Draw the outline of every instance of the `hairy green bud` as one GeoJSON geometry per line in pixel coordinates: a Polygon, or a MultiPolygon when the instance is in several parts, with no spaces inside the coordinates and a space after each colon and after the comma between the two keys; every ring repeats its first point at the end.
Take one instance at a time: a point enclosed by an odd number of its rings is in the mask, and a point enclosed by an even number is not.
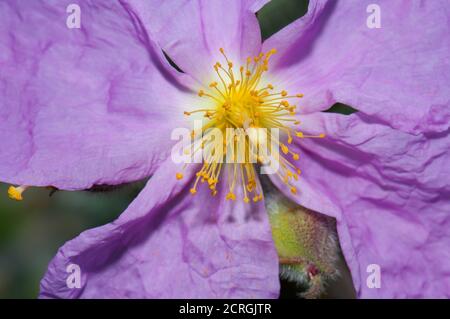
{"type": "Polygon", "coordinates": [[[272,229],[273,238],[279,256],[281,277],[296,284],[300,292],[300,296],[304,298],[318,298],[323,293],[326,283],[338,276],[336,264],[339,256],[339,247],[337,241],[335,219],[315,212],[294,203],[280,193],[271,190],[266,196],[265,201],[272,229]]]}

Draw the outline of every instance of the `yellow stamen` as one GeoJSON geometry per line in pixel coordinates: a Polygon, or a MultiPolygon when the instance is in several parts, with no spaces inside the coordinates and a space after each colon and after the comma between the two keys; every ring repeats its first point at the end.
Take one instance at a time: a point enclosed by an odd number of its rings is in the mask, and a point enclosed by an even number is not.
{"type": "MultiPolygon", "coordinates": [[[[258,177],[254,166],[255,160],[263,165],[269,162],[273,162],[278,164],[279,169],[276,173],[292,193],[296,194],[297,190],[290,182],[298,180],[301,170],[289,161],[298,160],[301,156],[290,149],[294,137],[302,138],[309,137],[325,137],[324,133],[318,136],[309,136],[294,130],[291,124],[300,125],[299,121],[294,118],[298,99],[304,97],[301,93],[289,95],[287,91],[276,89],[273,84],[262,84],[264,76],[269,68],[269,61],[272,55],[276,53],[276,49],[247,58],[244,65],[237,66],[227,57],[224,48],[218,49],[223,57],[222,63],[217,62],[212,66],[217,80],[209,83],[198,91],[198,96],[203,98],[204,107],[184,112],[187,116],[200,112],[206,120],[200,132],[192,132],[192,136],[197,144],[193,153],[201,151],[205,160],[190,191],[193,195],[197,193],[197,186],[204,182],[213,196],[217,194],[216,186],[219,182],[222,172],[225,171],[228,183],[225,196],[227,200],[236,200],[238,185],[242,190],[242,198],[245,203],[262,201],[263,197],[261,186],[256,182],[258,177]],[[228,136],[227,129],[238,129],[261,128],[267,129],[262,137],[258,137],[245,133],[243,137],[233,136],[228,136]],[[287,145],[278,141],[271,133],[271,128],[276,128],[287,135],[287,145]],[[195,133],[205,132],[212,128],[219,129],[222,134],[223,140],[218,141],[207,133],[203,136],[195,133]],[[262,155],[257,152],[261,148],[267,149],[267,142],[275,140],[276,149],[270,151],[276,154],[262,155]],[[242,159],[238,162],[238,146],[240,142],[244,147],[246,151],[242,159]],[[223,164],[226,158],[231,158],[235,162],[223,164]]],[[[182,179],[183,175],[177,172],[176,179],[182,179]]]]}
{"type": "Polygon", "coordinates": [[[322,133],[316,136],[314,135],[304,135],[304,133],[302,132],[297,132],[295,133],[297,137],[302,138],[325,138],[325,134],[322,133]]]}
{"type": "Polygon", "coordinates": [[[229,200],[235,200],[236,198],[235,194],[231,192],[230,192],[226,195],[226,199],[229,200]]]}
{"type": "Polygon", "coordinates": [[[8,194],[9,198],[18,201],[22,201],[23,199],[22,193],[29,187],[27,186],[17,186],[19,187],[10,186],[8,189],[8,194]]]}

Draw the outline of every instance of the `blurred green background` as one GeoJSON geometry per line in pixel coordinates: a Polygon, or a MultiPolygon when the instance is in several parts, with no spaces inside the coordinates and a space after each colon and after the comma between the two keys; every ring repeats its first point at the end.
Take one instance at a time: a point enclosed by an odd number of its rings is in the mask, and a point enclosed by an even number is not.
{"type": "MultiPolygon", "coordinates": [[[[32,188],[26,191],[22,202],[16,202],[8,199],[7,194],[8,185],[0,184],[0,298],[35,298],[39,290],[39,282],[45,272],[49,262],[59,248],[67,241],[75,237],[84,230],[105,224],[115,219],[128,205],[138,193],[143,183],[134,184],[111,192],[98,193],[86,192],[67,192],[59,191],[50,196],[50,190],[42,188],[32,188]]],[[[303,15],[307,11],[308,0],[273,0],[258,13],[263,39],[268,37],[289,23],[303,15]]],[[[340,280],[329,287],[328,297],[353,297],[353,291],[350,278],[342,264],[344,276],[340,280]]],[[[283,283],[282,297],[295,297],[295,288],[291,285],[283,283]]]]}
{"type": "Polygon", "coordinates": [[[50,196],[50,190],[43,188],[30,188],[24,194],[24,200],[20,202],[10,200],[7,195],[7,185],[0,184],[0,298],[33,298],[37,296],[39,289],[39,282],[46,270],[48,263],[55,254],[58,248],[84,230],[105,224],[115,219],[128,205],[137,194],[141,186],[141,183],[106,193],[76,192],[67,192],[59,191],[50,196]]]}

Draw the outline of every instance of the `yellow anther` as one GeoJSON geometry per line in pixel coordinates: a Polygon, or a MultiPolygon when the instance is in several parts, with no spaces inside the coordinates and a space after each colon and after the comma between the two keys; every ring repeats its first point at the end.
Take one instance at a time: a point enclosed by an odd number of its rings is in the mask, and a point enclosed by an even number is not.
{"type": "Polygon", "coordinates": [[[299,154],[295,153],[293,153],[293,159],[295,160],[299,160],[299,154]]]}
{"type": "Polygon", "coordinates": [[[304,94],[296,94],[296,97],[300,98],[304,97],[304,94]]]}
{"type": "Polygon", "coordinates": [[[295,133],[297,137],[302,138],[324,138],[327,136],[323,133],[322,133],[318,135],[304,135],[304,133],[302,132],[297,132],[295,133]]]}
{"type": "Polygon", "coordinates": [[[288,92],[284,90],[280,92],[281,96],[283,96],[284,97],[288,95],[288,92]]]}
{"type": "Polygon", "coordinates": [[[210,83],[209,86],[212,87],[217,87],[218,83],[214,81],[210,83]]]}
{"type": "Polygon", "coordinates": [[[186,116],[190,116],[192,114],[190,112],[184,111],[184,113],[186,116]]]}
{"type": "Polygon", "coordinates": [[[22,195],[24,191],[29,187],[27,186],[17,186],[19,187],[10,186],[8,189],[8,194],[9,198],[18,201],[22,201],[23,199],[22,195]]]}
{"type": "Polygon", "coordinates": [[[291,187],[290,190],[292,194],[297,194],[297,189],[295,187],[291,187]]]}
{"type": "Polygon", "coordinates": [[[258,156],[257,159],[258,163],[262,164],[266,162],[265,158],[262,156],[258,156]]]}
{"type": "Polygon", "coordinates": [[[263,199],[262,192],[261,194],[257,194],[253,197],[253,201],[256,202],[261,201],[263,199]]]}
{"type": "Polygon", "coordinates": [[[203,90],[199,90],[198,95],[200,97],[204,96],[204,91],[203,90]]]}
{"type": "Polygon", "coordinates": [[[181,180],[183,178],[183,174],[181,173],[176,173],[176,178],[177,180],[181,180]]]}
{"type": "Polygon", "coordinates": [[[218,50],[223,54],[224,54],[224,50],[225,49],[221,48],[218,50]]]}
{"type": "Polygon", "coordinates": [[[244,199],[243,199],[245,203],[249,203],[249,201],[250,201],[248,197],[246,197],[248,196],[244,197],[244,199]]]}
{"type": "Polygon", "coordinates": [[[212,113],[208,111],[204,114],[204,117],[211,118],[212,117],[212,113]]]}
{"type": "Polygon", "coordinates": [[[233,202],[236,198],[235,194],[233,192],[229,192],[226,196],[226,200],[233,200],[233,202]]]}
{"type": "Polygon", "coordinates": [[[228,63],[228,67],[231,68],[233,67],[233,64],[230,60],[228,63]]]}
{"type": "Polygon", "coordinates": [[[279,145],[281,146],[281,149],[284,154],[288,154],[289,150],[287,146],[283,144],[279,145]]]}
{"type": "Polygon", "coordinates": [[[272,84],[268,84],[267,87],[267,89],[271,89],[270,90],[274,89],[274,86],[272,84]]]}
{"type": "Polygon", "coordinates": [[[194,194],[198,193],[197,192],[195,188],[191,188],[190,191],[190,193],[194,195],[194,194]]]}

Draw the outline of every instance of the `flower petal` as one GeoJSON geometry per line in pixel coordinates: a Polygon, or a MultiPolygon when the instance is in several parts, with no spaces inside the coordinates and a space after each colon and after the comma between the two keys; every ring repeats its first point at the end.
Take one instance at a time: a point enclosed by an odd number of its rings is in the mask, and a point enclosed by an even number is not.
{"type": "Polygon", "coordinates": [[[255,13],[266,1],[252,0],[240,0],[232,1],[220,0],[216,1],[202,0],[191,1],[161,0],[142,1],[138,0],[125,0],[136,14],[141,17],[150,33],[169,56],[181,69],[201,81],[212,80],[208,77],[214,73],[213,65],[219,60],[223,60],[218,49],[222,47],[229,58],[241,61],[245,58],[259,53],[261,42],[261,38],[259,26],[255,13]]]}
{"type": "Polygon", "coordinates": [[[381,28],[368,28],[373,18],[374,2],[370,0],[311,1],[308,14],[285,28],[263,43],[263,51],[275,47],[279,52],[271,61],[272,68],[283,87],[296,91],[302,90],[305,95],[302,111],[309,112],[326,109],[336,102],[345,103],[393,127],[409,132],[433,131],[438,132],[445,131],[450,125],[450,91],[447,86],[450,81],[450,44],[448,19],[450,8],[446,0],[408,2],[384,0],[376,1],[376,5],[380,10],[381,28]]]}
{"type": "Polygon", "coordinates": [[[134,18],[119,3],[104,1],[85,1],[81,3],[81,29],[69,29],[66,25],[66,7],[72,1],[1,1],[0,6],[0,63],[2,71],[0,75],[0,133],[2,140],[0,151],[0,180],[8,183],[42,186],[53,186],[63,189],[79,189],[88,188],[95,184],[117,184],[142,178],[151,174],[161,160],[165,159],[170,149],[170,130],[179,125],[183,119],[182,105],[189,95],[183,86],[184,76],[173,70],[134,18]]]}
{"type": "Polygon", "coordinates": [[[188,190],[192,182],[193,166],[188,166],[189,172],[181,182],[175,179],[176,166],[168,159],[156,172],[141,193],[121,216],[111,224],[87,231],[63,246],[50,264],[48,270],[41,283],[41,297],[83,298],[258,298],[277,297],[279,292],[278,259],[272,240],[270,227],[263,203],[249,205],[242,202],[225,201],[224,194],[210,195],[207,187],[201,186],[193,197],[188,190]],[[70,274],[66,270],[71,263],[80,266],[82,280],[80,289],[69,289],[66,282],[70,274]]]}
{"type": "Polygon", "coordinates": [[[308,116],[303,121],[312,127],[304,127],[307,131],[328,133],[325,139],[304,139],[299,142],[302,174],[297,185],[299,192],[298,196],[287,195],[302,205],[337,218],[340,243],[352,273],[355,287],[360,297],[404,298],[425,297],[450,297],[450,257],[448,248],[450,244],[450,204],[448,200],[450,192],[449,145],[449,131],[442,133],[412,135],[395,130],[382,124],[371,122],[366,115],[356,114],[348,116],[321,113],[308,116]],[[372,263],[381,266],[381,288],[374,288],[366,283],[370,279],[372,263]]]}

